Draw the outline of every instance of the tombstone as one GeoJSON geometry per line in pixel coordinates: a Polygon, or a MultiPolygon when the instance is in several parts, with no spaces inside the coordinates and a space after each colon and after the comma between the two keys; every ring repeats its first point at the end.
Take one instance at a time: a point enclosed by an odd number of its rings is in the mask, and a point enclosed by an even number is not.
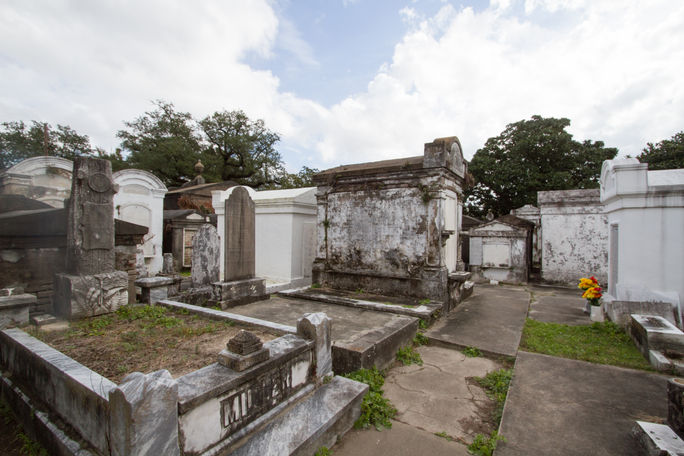
{"type": "Polygon", "coordinates": [[[162,274],[167,275],[175,275],[176,271],[174,263],[174,258],[172,253],[164,253],[163,257],[163,261],[162,274]]]}
{"type": "Polygon", "coordinates": [[[192,267],[191,271],[192,287],[196,288],[214,283],[219,281],[220,242],[217,230],[213,225],[206,224],[201,226],[193,238],[192,247],[192,267]]]}
{"type": "Polygon", "coordinates": [[[253,278],[255,274],[255,206],[247,191],[243,187],[238,187],[231,194],[225,204],[226,225],[225,230],[225,280],[229,281],[253,278]]]}
{"type": "Polygon", "coordinates": [[[79,156],[74,163],[71,196],[68,202],[67,215],[67,232],[66,273],[55,274],[53,306],[56,314],[69,319],[97,315],[114,311],[121,305],[126,304],[128,299],[128,273],[115,270],[113,196],[117,189],[112,180],[110,161],[79,156]]]}
{"type": "Polygon", "coordinates": [[[214,283],[214,302],[224,308],[269,298],[265,289],[265,279],[255,278],[255,205],[246,189],[242,187],[234,187],[225,203],[225,245],[224,282],[214,283]]]}

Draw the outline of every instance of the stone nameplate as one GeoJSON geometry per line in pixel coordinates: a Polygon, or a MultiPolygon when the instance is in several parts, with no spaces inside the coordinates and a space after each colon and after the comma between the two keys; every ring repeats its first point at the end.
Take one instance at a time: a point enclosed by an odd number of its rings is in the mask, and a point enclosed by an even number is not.
{"type": "Polygon", "coordinates": [[[248,424],[289,397],[305,383],[305,377],[301,379],[295,378],[293,383],[293,375],[298,360],[296,359],[288,362],[278,368],[258,377],[253,381],[241,387],[220,401],[220,413],[221,427],[232,433],[248,424]]]}

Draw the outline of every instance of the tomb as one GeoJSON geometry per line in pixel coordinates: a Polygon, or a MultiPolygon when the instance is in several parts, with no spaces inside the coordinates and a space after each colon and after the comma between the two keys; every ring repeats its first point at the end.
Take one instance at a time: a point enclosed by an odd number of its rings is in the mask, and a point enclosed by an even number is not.
{"type": "Polygon", "coordinates": [[[473,228],[469,230],[470,242],[470,269],[474,280],[502,281],[516,283],[527,282],[532,262],[532,235],[534,224],[527,220],[510,215],[505,215],[473,228]]]}
{"type": "Polygon", "coordinates": [[[113,174],[113,180],[119,186],[119,190],[114,196],[114,208],[115,218],[147,227],[148,231],[142,246],[144,265],[148,275],[152,276],[161,272],[163,260],[162,248],[163,234],[163,203],[167,188],[157,177],[146,171],[131,169],[126,169],[113,174]]]}
{"type": "Polygon", "coordinates": [[[163,252],[172,254],[174,262],[174,272],[186,270],[190,270],[192,263],[192,244],[194,236],[198,229],[203,225],[207,223],[216,225],[216,216],[212,214],[205,214],[193,209],[180,209],[176,210],[164,210],[163,219],[164,228],[163,247],[163,252]]]}
{"type": "Polygon", "coordinates": [[[678,327],[682,327],[682,304],[684,297],[684,221],[684,169],[649,171],[646,163],[641,163],[635,158],[606,160],[602,165],[600,196],[608,221],[608,286],[603,298],[605,311],[611,320],[619,319],[619,314],[635,313],[628,303],[634,303],[637,308],[645,302],[665,302],[675,310],[678,327]],[[613,306],[615,300],[622,304],[613,306]]]}
{"type": "Polygon", "coordinates": [[[608,221],[601,202],[599,189],[580,189],[578,190],[550,191],[538,192],[538,202],[541,221],[541,245],[542,279],[547,282],[576,285],[579,277],[593,275],[602,283],[606,283],[608,274],[608,221]]]}
{"type": "Polygon", "coordinates": [[[118,190],[111,178],[111,163],[107,160],[79,157],[74,161],[74,175],[67,213],[66,272],[55,274],[53,310],[59,316],[69,319],[102,314],[114,311],[120,306],[128,303],[128,273],[115,270],[115,241],[113,207],[113,195],[118,190]]]}
{"type": "MultiPolygon", "coordinates": [[[[286,334],[264,343],[246,331],[227,342],[227,349],[217,355],[217,362],[174,379],[165,369],[145,374],[135,371],[116,384],[17,328],[0,331],[0,366],[7,375],[0,376],[0,393],[15,411],[26,428],[53,454],[94,454],[140,456],[150,454],[176,455],[185,454],[256,454],[270,456],[289,454],[312,454],[322,446],[330,446],[349,429],[360,414],[360,403],[369,386],[348,379],[331,375],[330,321],[325,314],[314,313],[299,317],[296,328],[287,329],[286,334]]],[[[272,323],[251,319],[251,323],[277,329],[272,323]]],[[[208,310],[185,304],[186,311],[208,312],[208,310]]]]}
{"type": "Polygon", "coordinates": [[[467,170],[458,137],[438,138],[425,146],[423,156],[336,167],[313,176],[317,187],[317,251],[313,269],[313,282],[335,289],[353,290],[362,289],[369,292],[391,296],[408,296],[420,299],[426,298],[443,304],[447,312],[453,303],[449,296],[462,294],[450,292],[450,286],[462,285],[465,281],[450,281],[449,275],[464,267],[459,261],[458,234],[461,226],[462,210],[462,190],[467,170]]]}
{"type": "Polygon", "coordinates": [[[72,161],[59,157],[39,156],[27,159],[0,173],[0,195],[20,195],[28,198],[46,203],[54,208],[63,208],[65,200],[69,197],[71,190],[71,180],[73,165],[72,161]]]}

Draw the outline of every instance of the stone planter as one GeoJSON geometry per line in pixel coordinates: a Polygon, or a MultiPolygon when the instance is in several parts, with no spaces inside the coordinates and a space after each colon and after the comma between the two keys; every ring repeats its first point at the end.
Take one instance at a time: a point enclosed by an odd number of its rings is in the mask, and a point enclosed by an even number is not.
{"type": "Polygon", "coordinates": [[[604,321],[604,317],[602,305],[598,306],[590,305],[591,310],[590,319],[594,322],[602,322],[604,321]]]}

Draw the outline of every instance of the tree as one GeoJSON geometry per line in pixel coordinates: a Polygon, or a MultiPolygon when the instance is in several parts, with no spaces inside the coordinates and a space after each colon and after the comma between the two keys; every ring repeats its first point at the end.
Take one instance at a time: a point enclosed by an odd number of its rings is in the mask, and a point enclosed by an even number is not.
{"type": "MultiPolygon", "coordinates": [[[[130,152],[124,165],[150,171],[156,175],[168,186],[179,186],[193,179],[195,175],[194,166],[199,158],[206,167],[203,175],[207,182],[225,181],[230,180],[256,188],[273,186],[277,188],[288,175],[283,166],[282,159],[274,146],[279,140],[279,136],[265,127],[264,120],[251,121],[242,111],[227,111],[217,112],[196,122],[190,113],[178,112],[171,103],[155,101],[156,109],[145,114],[132,122],[125,122],[127,129],[119,131],[117,136],[122,139],[122,147],[130,152]]],[[[105,155],[116,165],[121,156],[105,155]]]]}
{"type": "Polygon", "coordinates": [[[207,158],[208,163],[216,165],[216,169],[220,171],[221,180],[230,180],[257,188],[278,183],[286,173],[283,167],[281,155],[274,148],[275,143],[279,141],[279,136],[266,128],[263,120],[251,121],[242,110],[216,112],[198,122],[205,139],[204,154],[207,158]]]}
{"type": "Polygon", "coordinates": [[[647,143],[647,147],[643,149],[643,152],[637,157],[641,163],[648,163],[650,170],[677,169],[684,168],[684,130],[672,136],[671,139],[663,140],[655,145],[651,143],[647,143]]]}
{"type": "Polygon", "coordinates": [[[280,178],[279,182],[268,186],[269,189],[286,189],[310,187],[315,186],[313,176],[320,171],[315,168],[310,168],[304,165],[298,173],[287,173],[280,178]]]}
{"type": "Polygon", "coordinates": [[[201,140],[196,131],[195,123],[189,113],[177,112],[172,104],[159,100],[154,102],[156,109],[148,112],[131,122],[124,122],[128,130],[120,130],[116,135],[122,140],[121,144],[124,149],[130,151],[125,163],[130,167],[147,170],[159,177],[168,187],[179,186],[193,179],[195,174],[194,165],[201,156],[201,140]]]}
{"type": "Polygon", "coordinates": [[[509,124],[499,136],[488,139],[483,147],[476,152],[469,165],[469,170],[475,180],[475,185],[466,191],[466,210],[470,215],[482,217],[491,210],[494,215],[502,215],[526,204],[536,204],[537,191],[599,187],[600,168],[604,160],[614,158],[617,153],[617,148],[605,148],[603,142],[587,140],[581,143],[572,139],[572,135],[564,130],[571,124],[568,118],[544,118],[535,114],[531,119],[509,124]]]}
{"type": "Polygon", "coordinates": [[[3,122],[0,134],[0,169],[7,168],[25,159],[43,155],[56,156],[72,160],[77,156],[90,155],[95,152],[87,135],[81,135],[69,126],[59,125],[55,129],[47,123],[33,121],[30,127],[21,121],[3,122]]]}

